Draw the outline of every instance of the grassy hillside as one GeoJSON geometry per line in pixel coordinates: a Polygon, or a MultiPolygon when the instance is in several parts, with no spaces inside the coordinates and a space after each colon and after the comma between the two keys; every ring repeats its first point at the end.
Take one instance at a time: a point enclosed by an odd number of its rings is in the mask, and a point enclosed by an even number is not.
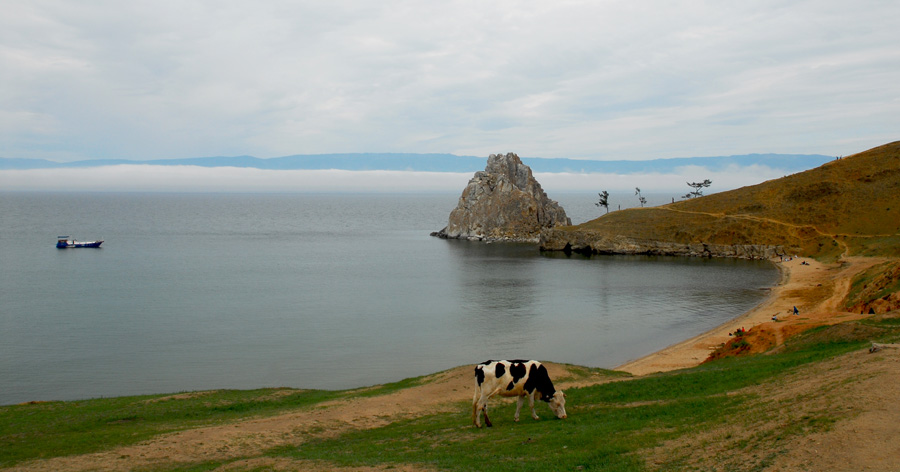
{"type": "Polygon", "coordinates": [[[842,254],[851,255],[900,257],[900,141],[827,163],[817,168],[756,185],[653,208],[641,208],[612,212],[600,218],[574,227],[569,230],[588,230],[607,235],[621,235],[636,238],[688,243],[783,245],[793,252],[831,261],[842,254]]]}
{"type": "MultiPolygon", "coordinates": [[[[541,421],[532,421],[527,414],[519,424],[512,422],[514,401],[492,401],[493,428],[477,429],[471,425],[469,390],[460,386],[449,407],[412,415],[385,418],[385,410],[363,413],[359,407],[364,397],[385,396],[382,406],[423,395],[432,381],[418,378],[386,387],[343,392],[280,390],[199,392],[191,394],[32,404],[0,407],[0,467],[24,466],[23,470],[342,470],[507,470],[760,470],[796,452],[806,436],[828,432],[838,424],[894,404],[893,397],[868,403],[865,396],[882,390],[871,387],[887,380],[892,386],[900,350],[891,350],[871,355],[866,351],[869,341],[892,342],[900,341],[900,319],[886,316],[811,331],[791,341],[776,354],[724,360],[681,371],[629,379],[620,373],[574,367],[574,381],[590,381],[567,390],[569,419],[556,421],[542,403],[537,406],[541,421]],[[282,414],[291,425],[286,431],[259,442],[252,440],[263,432],[256,418],[282,414]],[[315,415],[342,408],[358,416],[338,422],[299,422],[300,415],[315,415]],[[191,436],[160,444],[153,438],[206,425],[191,436]],[[848,395],[862,395],[848,409],[848,395]],[[363,420],[370,413],[375,420],[363,420]]],[[[471,382],[468,374],[458,380],[471,382]]]]}

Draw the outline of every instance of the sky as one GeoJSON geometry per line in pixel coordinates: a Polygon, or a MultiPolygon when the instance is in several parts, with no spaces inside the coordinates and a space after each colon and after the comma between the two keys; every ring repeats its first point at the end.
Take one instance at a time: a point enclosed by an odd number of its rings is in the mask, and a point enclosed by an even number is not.
{"type": "Polygon", "coordinates": [[[276,1],[140,1],[0,0],[0,157],[39,158],[61,161],[107,158],[141,159],[244,155],[267,157],[315,153],[370,152],[450,153],[479,156],[510,151],[529,157],[603,159],[642,159],[760,153],[808,153],[846,155],[896,140],[900,126],[900,5],[897,1],[551,1],[276,1]]]}

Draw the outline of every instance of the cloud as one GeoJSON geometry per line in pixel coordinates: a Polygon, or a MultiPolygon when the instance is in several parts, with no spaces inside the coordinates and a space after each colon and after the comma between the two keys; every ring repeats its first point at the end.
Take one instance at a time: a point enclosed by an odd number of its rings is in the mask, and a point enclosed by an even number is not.
{"type": "Polygon", "coordinates": [[[900,118],[900,51],[894,45],[900,7],[886,1],[692,2],[497,1],[449,0],[445,2],[281,1],[97,1],[37,0],[5,3],[0,25],[0,126],[0,148],[6,157],[39,157],[55,159],[122,158],[142,159],[247,154],[264,157],[308,153],[355,152],[444,152],[483,156],[500,149],[517,149],[530,156],[630,159],[734,154],[756,152],[847,154],[895,140],[900,118]]]}

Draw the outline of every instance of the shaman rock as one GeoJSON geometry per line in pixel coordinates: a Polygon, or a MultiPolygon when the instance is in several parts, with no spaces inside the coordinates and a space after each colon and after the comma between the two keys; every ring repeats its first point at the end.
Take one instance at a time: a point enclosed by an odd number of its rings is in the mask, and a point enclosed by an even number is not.
{"type": "Polygon", "coordinates": [[[515,153],[490,155],[485,170],[476,172],[461,195],[458,205],[450,214],[448,225],[440,231],[431,235],[444,238],[495,241],[501,240],[537,242],[543,229],[571,225],[571,221],[557,202],[549,199],[533,176],[531,169],[521,161],[515,153]]]}

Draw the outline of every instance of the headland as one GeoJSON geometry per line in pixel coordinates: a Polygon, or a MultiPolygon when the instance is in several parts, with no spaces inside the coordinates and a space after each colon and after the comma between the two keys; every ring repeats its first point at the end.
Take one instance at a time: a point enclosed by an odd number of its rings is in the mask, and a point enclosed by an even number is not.
{"type": "Polygon", "coordinates": [[[900,141],[826,163],[820,167],[748,187],[656,207],[616,211],[580,225],[547,229],[541,233],[541,250],[602,254],[642,254],[769,259],[782,269],[782,280],[761,305],[714,330],[675,344],[649,356],[623,364],[620,368],[637,375],[694,366],[712,357],[761,352],[782,344],[787,337],[810,328],[890,311],[900,306],[898,279],[900,269],[900,171],[900,141]],[[729,345],[737,332],[741,340],[739,349],[729,345]]]}

